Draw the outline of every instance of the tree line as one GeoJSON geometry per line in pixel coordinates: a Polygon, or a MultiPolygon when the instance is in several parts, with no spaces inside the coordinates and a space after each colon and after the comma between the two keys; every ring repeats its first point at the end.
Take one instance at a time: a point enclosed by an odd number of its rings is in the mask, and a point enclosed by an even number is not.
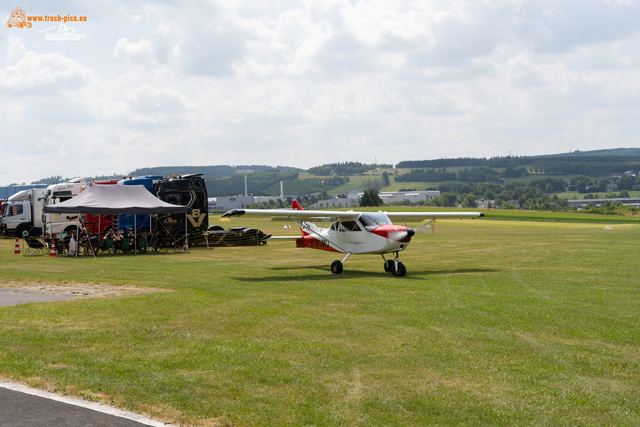
{"type": "MultiPolygon", "coordinates": [[[[247,175],[247,186],[249,194],[269,196],[276,196],[280,195],[280,181],[283,181],[286,194],[305,195],[313,193],[319,193],[324,188],[325,192],[349,182],[349,178],[338,176],[319,178],[310,178],[300,179],[297,171],[281,172],[277,170],[247,175]]],[[[244,175],[235,175],[228,178],[220,177],[206,177],[204,178],[209,196],[229,196],[243,194],[245,190],[244,179],[244,175]]]]}
{"type": "MultiPolygon", "coordinates": [[[[272,171],[279,171],[283,172],[294,171],[298,172],[299,168],[284,166],[277,166],[277,167],[262,165],[238,165],[234,166],[228,165],[212,165],[210,166],[167,166],[140,168],[133,171],[129,174],[134,176],[157,175],[165,177],[182,174],[182,175],[200,173],[205,177],[230,177],[243,171],[250,171],[257,173],[272,171]]],[[[239,175],[243,175],[241,172],[239,175]]]]}
{"type": "Polygon", "coordinates": [[[474,182],[496,182],[501,178],[515,178],[529,175],[527,168],[523,167],[514,168],[510,167],[505,168],[503,172],[499,173],[487,166],[477,166],[470,169],[466,167],[457,172],[448,172],[446,168],[434,169],[436,168],[426,169],[413,169],[409,172],[404,174],[400,174],[395,177],[395,182],[436,182],[451,181],[474,182]]]}
{"type": "MultiPolygon", "coordinates": [[[[565,155],[563,156],[525,156],[515,157],[469,158],[445,159],[414,161],[404,161],[397,164],[396,168],[422,169],[425,176],[438,168],[454,167],[503,168],[508,169],[512,172],[529,168],[543,171],[547,174],[602,176],[611,173],[622,173],[629,170],[640,170],[640,155],[626,155],[622,156],[610,155],[565,155]]],[[[447,179],[431,179],[432,182],[443,181],[447,179]]]]}
{"type": "Polygon", "coordinates": [[[454,207],[459,206],[471,208],[477,207],[477,199],[494,200],[494,207],[506,209],[514,209],[516,205],[523,209],[542,210],[560,210],[568,208],[568,202],[554,194],[558,188],[564,189],[564,181],[556,178],[545,178],[526,182],[509,182],[504,185],[491,182],[465,183],[444,183],[439,186],[440,195],[430,200],[412,203],[405,201],[394,202],[390,205],[404,206],[409,205],[447,207],[454,207]]]}
{"type": "Polygon", "coordinates": [[[362,174],[378,168],[391,168],[392,164],[365,164],[358,162],[345,162],[343,163],[336,163],[326,164],[310,168],[306,171],[310,174],[318,176],[341,175],[351,175],[362,174]]]}

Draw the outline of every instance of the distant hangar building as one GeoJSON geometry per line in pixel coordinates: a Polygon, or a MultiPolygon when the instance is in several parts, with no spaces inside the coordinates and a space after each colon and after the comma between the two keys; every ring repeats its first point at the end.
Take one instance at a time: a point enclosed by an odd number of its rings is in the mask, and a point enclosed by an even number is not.
{"type": "Polygon", "coordinates": [[[385,204],[397,201],[401,201],[406,200],[413,203],[421,201],[427,201],[439,196],[441,191],[431,190],[433,191],[415,191],[393,192],[383,192],[379,193],[379,197],[382,199],[385,204]]]}
{"type": "Polygon", "coordinates": [[[607,199],[572,199],[568,200],[568,207],[573,208],[580,209],[585,208],[591,203],[595,204],[596,207],[600,207],[604,202],[608,201],[612,203],[620,202],[623,205],[637,208],[640,207],[640,198],[609,198],[607,199]]]}

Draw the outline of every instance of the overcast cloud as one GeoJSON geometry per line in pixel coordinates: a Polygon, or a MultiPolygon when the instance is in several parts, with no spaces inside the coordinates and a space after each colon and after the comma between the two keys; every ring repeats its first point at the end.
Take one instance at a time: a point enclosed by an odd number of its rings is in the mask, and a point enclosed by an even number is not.
{"type": "Polygon", "coordinates": [[[86,16],[88,21],[65,24],[84,36],[77,40],[47,41],[47,35],[60,31],[59,22],[34,22],[32,28],[8,28],[6,24],[15,5],[0,9],[0,128],[0,185],[27,182],[56,174],[65,177],[125,173],[140,167],[167,165],[258,164],[309,167],[325,163],[351,161],[391,163],[412,159],[548,154],[580,150],[639,146],[640,9],[634,0],[573,0],[398,1],[312,0],[302,1],[168,1],[88,2],[55,0],[16,2],[29,16],[60,15],[86,16]]]}

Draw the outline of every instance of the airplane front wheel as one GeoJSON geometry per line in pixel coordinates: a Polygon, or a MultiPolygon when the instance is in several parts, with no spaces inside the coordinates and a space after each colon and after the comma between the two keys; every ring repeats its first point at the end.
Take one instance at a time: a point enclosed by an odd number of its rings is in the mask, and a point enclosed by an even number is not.
{"type": "Polygon", "coordinates": [[[406,268],[402,262],[398,262],[396,270],[395,265],[393,269],[392,270],[392,275],[395,276],[402,277],[406,275],[406,268]]]}
{"type": "Polygon", "coordinates": [[[334,274],[341,274],[343,270],[343,266],[341,261],[337,260],[336,260],[332,262],[331,267],[331,272],[334,274]]]}

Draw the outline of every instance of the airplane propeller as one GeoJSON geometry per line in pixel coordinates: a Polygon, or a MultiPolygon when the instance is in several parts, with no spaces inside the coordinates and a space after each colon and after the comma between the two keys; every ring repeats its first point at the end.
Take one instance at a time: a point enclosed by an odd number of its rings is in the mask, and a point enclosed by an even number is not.
{"type": "Polygon", "coordinates": [[[422,225],[416,229],[415,230],[416,234],[418,232],[423,232],[426,228],[430,228],[432,234],[435,234],[435,223],[433,218],[432,220],[422,225]]]}

